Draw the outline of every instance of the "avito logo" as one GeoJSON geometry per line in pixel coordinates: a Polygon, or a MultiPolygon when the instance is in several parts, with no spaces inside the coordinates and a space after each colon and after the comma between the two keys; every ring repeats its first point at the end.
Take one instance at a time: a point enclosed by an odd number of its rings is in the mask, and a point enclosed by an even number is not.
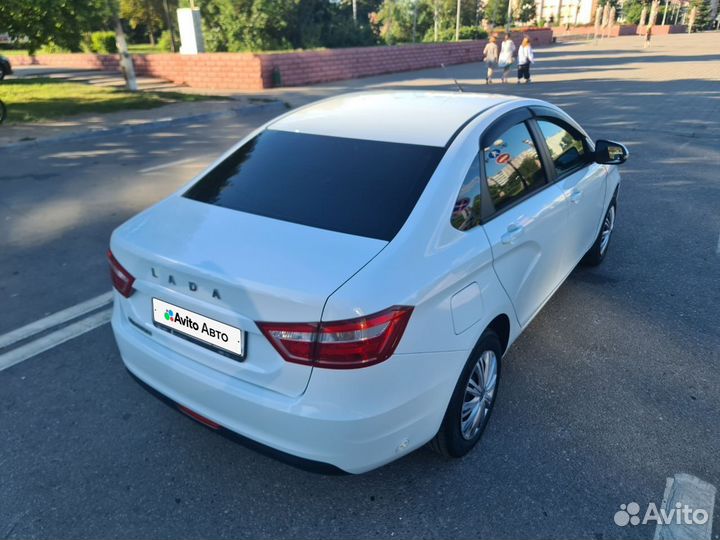
{"type": "Polygon", "coordinates": [[[174,313],[172,310],[168,309],[166,309],[164,314],[164,318],[169,321],[172,322],[174,322],[174,313]]]}

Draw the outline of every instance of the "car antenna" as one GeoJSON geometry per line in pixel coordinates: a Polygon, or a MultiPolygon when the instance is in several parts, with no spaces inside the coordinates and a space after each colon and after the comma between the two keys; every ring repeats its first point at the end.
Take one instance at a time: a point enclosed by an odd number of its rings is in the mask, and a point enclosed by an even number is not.
{"type": "MultiPolygon", "coordinates": [[[[462,87],[455,78],[451,76],[452,79],[457,88],[460,93],[463,93],[464,91],[462,87]]],[[[449,70],[448,72],[447,68],[444,63],[440,63],[441,67],[450,75],[449,70]]]]}

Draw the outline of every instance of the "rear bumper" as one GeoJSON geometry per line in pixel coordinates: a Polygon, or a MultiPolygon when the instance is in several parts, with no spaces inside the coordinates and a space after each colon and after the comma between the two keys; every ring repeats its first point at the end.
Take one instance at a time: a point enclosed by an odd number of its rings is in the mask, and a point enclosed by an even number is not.
{"type": "Polygon", "coordinates": [[[298,397],[285,396],[217,371],[161,345],[141,330],[131,325],[116,305],[111,324],[125,365],[136,378],[173,402],[187,407],[234,433],[280,453],[281,458],[295,457],[303,460],[292,464],[318,469],[323,464],[351,473],[362,473],[394,460],[425,444],[437,432],[459,373],[466,359],[464,351],[442,353],[397,355],[380,364],[357,370],[314,369],[305,393],[298,397]]]}

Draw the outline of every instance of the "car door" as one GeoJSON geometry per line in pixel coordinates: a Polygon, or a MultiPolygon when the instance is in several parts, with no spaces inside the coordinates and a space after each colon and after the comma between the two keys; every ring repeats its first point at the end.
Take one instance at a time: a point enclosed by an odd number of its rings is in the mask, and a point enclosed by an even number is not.
{"type": "Polygon", "coordinates": [[[513,303],[520,326],[525,326],[559,285],[563,277],[561,262],[566,258],[564,235],[567,229],[567,210],[564,192],[556,185],[549,182],[549,167],[541,158],[536,134],[531,124],[531,113],[526,109],[521,109],[503,117],[487,130],[481,139],[481,157],[483,184],[492,207],[484,220],[484,227],[492,248],[496,274],[513,303]]]}
{"type": "Polygon", "coordinates": [[[606,183],[606,168],[592,161],[592,149],[587,138],[574,127],[561,119],[550,117],[538,117],[536,120],[538,129],[546,146],[548,158],[552,161],[555,181],[566,197],[569,212],[567,226],[563,236],[566,246],[565,260],[563,264],[565,275],[570,273],[594,242],[604,210],[606,183]]]}

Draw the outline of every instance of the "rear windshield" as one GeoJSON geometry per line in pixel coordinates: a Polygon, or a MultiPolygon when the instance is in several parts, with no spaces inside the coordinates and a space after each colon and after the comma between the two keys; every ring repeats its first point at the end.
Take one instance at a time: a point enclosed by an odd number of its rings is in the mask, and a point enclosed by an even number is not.
{"type": "Polygon", "coordinates": [[[444,152],[443,148],[266,130],[240,148],[206,175],[184,194],[188,198],[240,211],[319,228],[389,241],[394,237],[408,217],[444,152]]]}

